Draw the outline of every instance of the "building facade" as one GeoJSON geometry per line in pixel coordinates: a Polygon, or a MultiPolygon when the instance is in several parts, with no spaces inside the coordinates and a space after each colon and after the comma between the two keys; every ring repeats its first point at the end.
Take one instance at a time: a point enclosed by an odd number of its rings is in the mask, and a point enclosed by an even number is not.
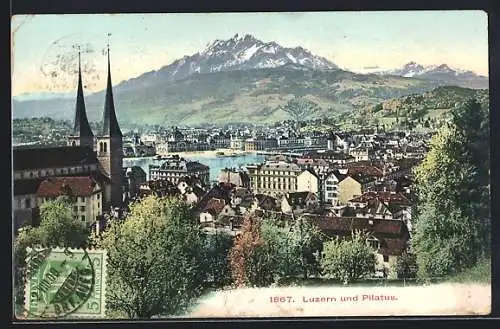
{"type": "Polygon", "coordinates": [[[168,158],[162,165],[149,165],[149,178],[152,180],[166,180],[176,184],[180,181],[181,178],[188,177],[196,177],[205,185],[209,185],[209,167],[196,161],[190,161],[177,157],[168,158]]]}
{"type": "Polygon", "coordinates": [[[269,161],[261,164],[251,165],[247,165],[246,169],[249,174],[251,183],[251,187],[254,193],[260,193],[275,196],[280,196],[285,194],[285,193],[297,191],[297,176],[303,171],[296,163],[289,163],[281,161],[275,162],[269,161]]]}

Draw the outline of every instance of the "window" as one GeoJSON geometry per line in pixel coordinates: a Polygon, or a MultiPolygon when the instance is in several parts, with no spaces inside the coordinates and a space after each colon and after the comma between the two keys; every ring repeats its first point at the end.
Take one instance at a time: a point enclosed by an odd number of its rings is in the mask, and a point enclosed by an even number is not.
{"type": "Polygon", "coordinates": [[[76,206],[73,207],[73,212],[76,212],[74,213],[78,212],[78,207],[76,206]]]}
{"type": "Polygon", "coordinates": [[[82,215],[81,218],[82,221],[85,221],[85,215],[82,215]]]}
{"type": "Polygon", "coordinates": [[[108,143],[104,142],[104,152],[107,152],[107,144],[108,143]]]}
{"type": "Polygon", "coordinates": [[[389,260],[389,256],[387,255],[383,255],[383,260],[384,262],[388,262],[389,260]]]}
{"type": "Polygon", "coordinates": [[[80,206],[80,210],[81,212],[85,212],[85,206],[80,206]]]}
{"type": "Polygon", "coordinates": [[[97,206],[99,209],[100,207],[100,203],[98,201],[97,206]]]}
{"type": "Polygon", "coordinates": [[[25,208],[29,209],[30,207],[31,209],[31,200],[30,198],[26,198],[25,201],[25,208]]]}
{"type": "Polygon", "coordinates": [[[86,201],[86,197],[82,197],[82,202],[85,202],[86,201]]]}
{"type": "Polygon", "coordinates": [[[29,174],[30,178],[33,178],[33,172],[29,172],[31,173],[29,174]]]}

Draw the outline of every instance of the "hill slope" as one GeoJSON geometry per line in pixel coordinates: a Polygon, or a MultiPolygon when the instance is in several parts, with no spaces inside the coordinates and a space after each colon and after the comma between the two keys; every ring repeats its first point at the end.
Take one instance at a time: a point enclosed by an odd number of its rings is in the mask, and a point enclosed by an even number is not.
{"type": "MultiPolygon", "coordinates": [[[[145,88],[138,85],[128,89],[116,88],[114,93],[118,117],[121,122],[137,122],[153,124],[168,124],[172,122],[180,124],[195,124],[205,122],[208,116],[215,123],[240,122],[270,122],[291,118],[280,107],[295,96],[302,96],[314,102],[321,108],[317,116],[328,115],[333,111],[341,112],[372,105],[394,97],[429,91],[443,84],[443,82],[391,76],[362,75],[340,70],[316,71],[294,64],[277,68],[271,68],[196,74],[178,81],[157,83],[145,88]]],[[[49,99],[33,101],[13,101],[14,117],[50,116],[55,118],[73,119],[75,99],[49,99]]],[[[105,93],[101,92],[86,96],[87,111],[90,120],[97,121],[101,119],[105,93]]]]}

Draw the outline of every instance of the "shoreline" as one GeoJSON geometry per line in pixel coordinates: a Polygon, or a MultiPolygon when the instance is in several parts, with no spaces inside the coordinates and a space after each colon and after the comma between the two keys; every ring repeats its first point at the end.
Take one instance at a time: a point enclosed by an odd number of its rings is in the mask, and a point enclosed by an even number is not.
{"type": "Polygon", "coordinates": [[[227,149],[218,149],[216,150],[196,151],[182,152],[178,152],[166,153],[160,152],[153,156],[133,157],[125,157],[122,159],[127,160],[154,159],[158,156],[165,157],[173,156],[177,155],[181,158],[187,158],[195,156],[196,157],[200,157],[227,158],[243,156],[248,155],[255,155],[256,152],[237,150],[227,149]],[[222,156],[217,156],[217,152],[222,152],[225,154],[222,156]]]}
{"type": "Polygon", "coordinates": [[[221,158],[232,157],[228,154],[234,154],[237,156],[251,155],[255,153],[253,152],[246,151],[227,149],[218,149],[214,150],[198,151],[183,152],[161,153],[156,153],[163,157],[174,156],[172,155],[177,155],[181,158],[189,158],[190,156],[213,157],[218,157],[217,154],[219,152],[223,152],[225,156],[218,156],[221,158]]]}

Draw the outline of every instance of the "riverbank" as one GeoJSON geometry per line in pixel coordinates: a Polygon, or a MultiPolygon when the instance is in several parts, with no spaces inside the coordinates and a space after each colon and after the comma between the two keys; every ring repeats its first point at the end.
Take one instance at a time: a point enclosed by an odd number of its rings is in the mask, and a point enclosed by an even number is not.
{"type": "Polygon", "coordinates": [[[159,152],[158,155],[165,157],[176,155],[183,158],[196,157],[206,157],[208,158],[213,157],[217,157],[219,153],[223,151],[224,155],[219,157],[227,157],[230,155],[242,156],[245,155],[252,154],[252,152],[243,151],[239,150],[227,149],[219,149],[215,150],[198,151],[186,152],[181,152],[163,153],[159,152]]]}
{"type": "Polygon", "coordinates": [[[414,316],[437,315],[488,315],[491,311],[491,284],[471,284],[443,283],[439,284],[399,287],[349,287],[335,286],[311,287],[256,288],[238,289],[214,292],[202,297],[187,317],[275,317],[290,316],[296,317],[305,316],[414,316]]]}

